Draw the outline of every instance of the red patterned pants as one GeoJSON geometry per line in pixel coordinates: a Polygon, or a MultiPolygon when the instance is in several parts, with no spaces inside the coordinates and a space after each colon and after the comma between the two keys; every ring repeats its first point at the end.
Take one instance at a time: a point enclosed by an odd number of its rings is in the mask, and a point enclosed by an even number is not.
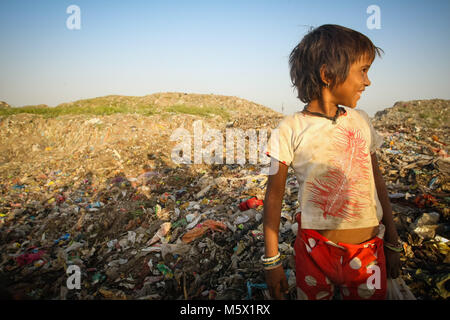
{"type": "Polygon", "coordinates": [[[335,289],[339,290],[342,300],[370,300],[385,299],[387,281],[383,241],[384,226],[380,225],[380,230],[383,230],[378,236],[360,244],[333,243],[316,231],[309,229],[301,229],[300,216],[298,213],[297,218],[299,227],[297,237],[295,242],[296,276],[298,299],[305,300],[327,300],[333,298],[335,289]]]}

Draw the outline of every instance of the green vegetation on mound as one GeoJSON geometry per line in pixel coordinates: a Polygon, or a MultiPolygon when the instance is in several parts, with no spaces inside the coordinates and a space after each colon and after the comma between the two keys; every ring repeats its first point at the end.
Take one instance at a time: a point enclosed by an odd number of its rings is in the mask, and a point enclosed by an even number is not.
{"type": "Polygon", "coordinates": [[[24,113],[40,115],[46,118],[53,118],[65,115],[79,115],[83,114],[90,115],[109,115],[118,113],[131,114],[138,114],[146,116],[150,116],[156,114],[172,113],[181,114],[189,114],[207,117],[217,115],[221,117],[225,120],[229,120],[232,116],[221,106],[200,106],[181,104],[177,104],[162,108],[142,101],[139,97],[107,96],[103,97],[80,100],[74,102],[61,104],[55,107],[49,107],[45,105],[34,105],[19,107],[0,109],[0,116],[7,116],[24,113]]]}

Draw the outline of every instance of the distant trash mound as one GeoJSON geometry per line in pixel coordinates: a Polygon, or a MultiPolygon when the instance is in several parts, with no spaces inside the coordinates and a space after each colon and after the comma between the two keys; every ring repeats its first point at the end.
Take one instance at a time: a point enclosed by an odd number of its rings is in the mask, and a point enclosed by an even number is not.
{"type": "Polygon", "coordinates": [[[12,107],[7,103],[3,101],[0,101],[0,109],[7,109],[12,107]]]}

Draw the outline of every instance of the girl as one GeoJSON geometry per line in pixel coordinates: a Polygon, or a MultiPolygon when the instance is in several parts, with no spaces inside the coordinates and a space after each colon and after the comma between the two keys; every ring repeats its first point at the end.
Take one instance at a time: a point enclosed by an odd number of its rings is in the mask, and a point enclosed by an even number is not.
{"type": "Polygon", "coordinates": [[[386,294],[386,277],[397,278],[401,246],[392,216],[392,211],[385,184],[379,169],[375,150],[384,142],[371,125],[368,115],[363,110],[354,110],[362,93],[371,83],[367,74],[376,54],[380,55],[380,49],[361,33],[338,25],[323,25],[309,32],[290,54],[290,74],[293,84],[297,89],[299,99],[306,104],[303,110],[283,119],[269,141],[267,153],[278,166],[277,172],[269,175],[264,204],[264,229],[265,255],[261,257],[269,290],[272,298],[283,299],[288,287],[278,251],[278,238],[281,208],[288,168],[293,168],[299,185],[298,197],[300,209],[296,216],[298,232],[294,247],[296,263],[297,295],[299,299],[332,299],[337,288],[343,299],[384,299],[386,294]]]}

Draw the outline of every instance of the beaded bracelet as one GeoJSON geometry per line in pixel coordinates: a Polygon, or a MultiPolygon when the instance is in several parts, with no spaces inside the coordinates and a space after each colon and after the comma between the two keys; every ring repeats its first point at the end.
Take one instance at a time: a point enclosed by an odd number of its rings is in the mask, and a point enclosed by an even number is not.
{"type": "Polygon", "coordinates": [[[269,258],[265,258],[265,257],[263,254],[261,257],[261,261],[264,263],[262,264],[271,263],[276,260],[280,258],[280,254],[278,251],[277,255],[274,256],[269,258]]]}
{"type": "Polygon", "coordinates": [[[281,261],[278,261],[278,262],[269,266],[264,266],[264,270],[271,270],[276,268],[280,266],[281,265],[282,265],[281,261]]]}
{"type": "Polygon", "coordinates": [[[385,247],[391,250],[392,251],[399,253],[404,251],[404,249],[400,241],[398,246],[395,246],[389,243],[385,242],[384,243],[384,247],[385,247]]]}
{"type": "Polygon", "coordinates": [[[281,261],[281,257],[278,257],[277,259],[270,262],[263,262],[263,265],[266,266],[270,266],[277,263],[281,261]]]}
{"type": "Polygon", "coordinates": [[[281,265],[281,256],[279,252],[274,256],[269,258],[265,258],[263,254],[261,257],[261,260],[263,264],[265,270],[269,270],[274,269],[281,265]]]}
{"type": "Polygon", "coordinates": [[[399,239],[398,239],[396,244],[391,243],[384,240],[383,243],[388,245],[392,247],[398,248],[403,246],[403,242],[399,239]]]}

